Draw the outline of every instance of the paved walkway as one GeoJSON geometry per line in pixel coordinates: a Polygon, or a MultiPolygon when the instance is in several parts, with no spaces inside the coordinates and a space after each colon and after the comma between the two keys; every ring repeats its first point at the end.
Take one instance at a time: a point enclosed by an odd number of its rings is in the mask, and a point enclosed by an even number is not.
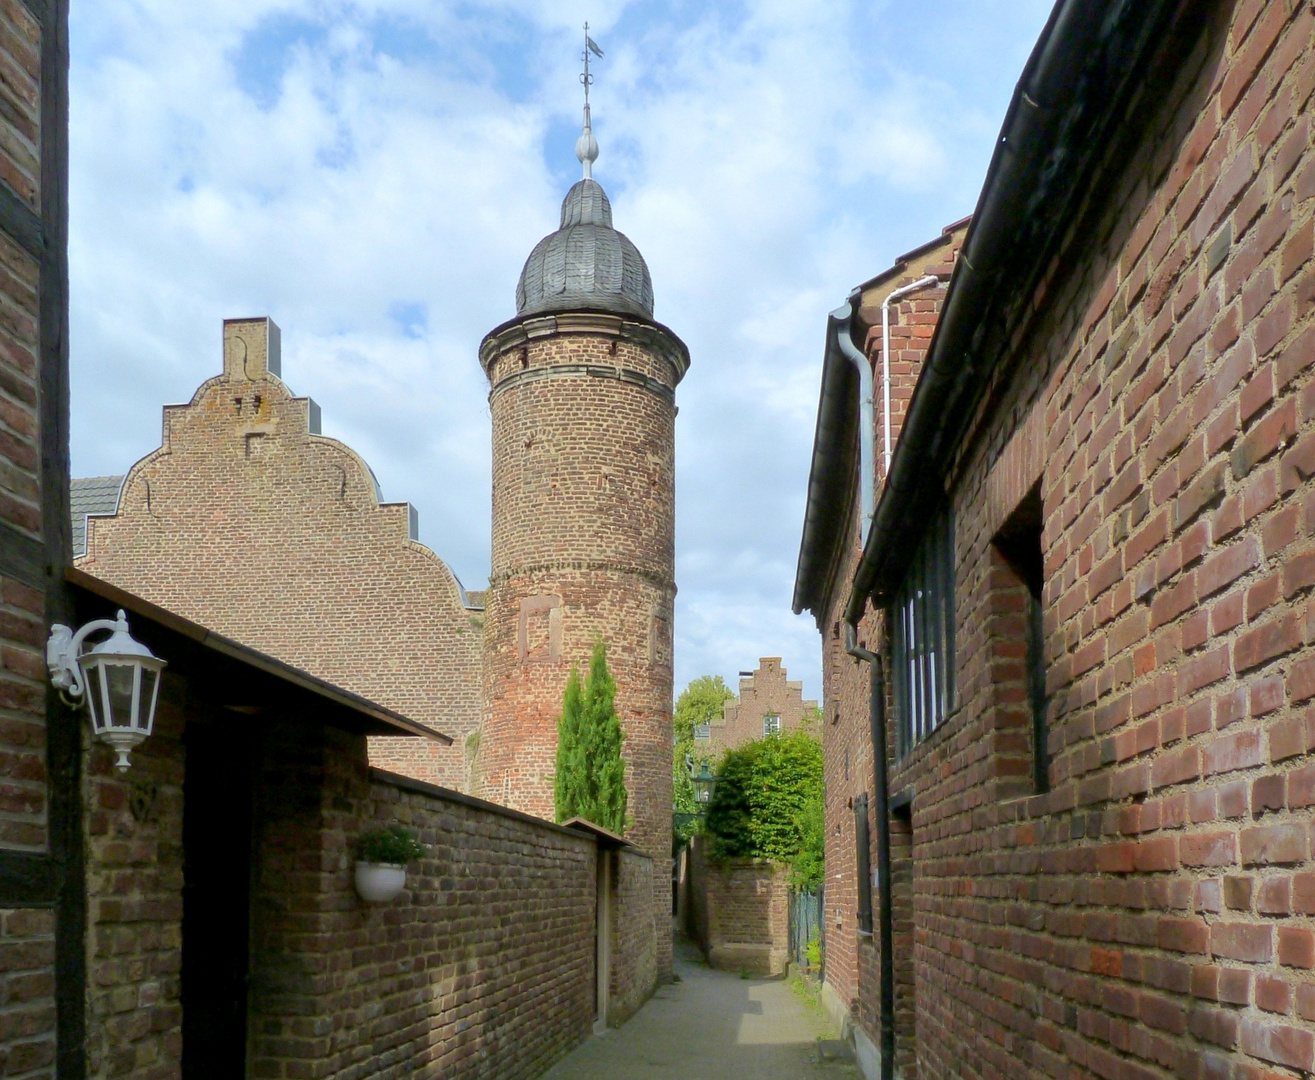
{"type": "Polygon", "coordinates": [[[589,1041],[558,1064],[543,1080],[827,1080],[862,1080],[853,1061],[819,1060],[817,1039],[834,1040],[835,1035],[820,1008],[808,1005],[784,980],[743,980],[735,974],[711,970],[703,964],[696,950],[684,943],[678,943],[674,968],[681,981],[662,987],[626,1025],[589,1041]]]}

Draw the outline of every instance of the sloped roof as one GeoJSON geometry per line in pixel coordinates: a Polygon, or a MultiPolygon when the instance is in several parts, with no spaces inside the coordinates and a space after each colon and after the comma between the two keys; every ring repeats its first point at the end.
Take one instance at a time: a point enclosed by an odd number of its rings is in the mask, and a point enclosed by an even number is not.
{"type": "Polygon", "coordinates": [[[89,514],[112,515],[117,511],[123,475],[71,479],[70,491],[70,510],[72,522],[73,554],[75,558],[84,556],[86,552],[86,519],[89,514]]]}

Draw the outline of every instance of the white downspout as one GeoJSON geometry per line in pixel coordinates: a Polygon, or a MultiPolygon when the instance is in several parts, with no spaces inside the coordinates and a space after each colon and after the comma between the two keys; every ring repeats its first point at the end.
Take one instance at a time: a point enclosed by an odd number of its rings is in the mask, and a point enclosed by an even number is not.
{"type": "Polygon", "coordinates": [[[859,424],[860,458],[861,543],[865,545],[872,522],[875,503],[874,434],[873,381],[872,370],[867,358],[854,344],[850,335],[851,319],[857,300],[857,290],[846,304],[832,312],[830,318],[836,322],[835,340],[842,354],[856,368],[860,382],[860,401],[859,424]]]}
{"type": "Polygon", "coordinates": [[[883,478],[889,475],[892,452],[890,410],[889,307],[891,303],[909,294],[927,287],[940,284],[939,278],[933,275],[928,275],[910,284],[896,289],[887,296],[882,305],[882,378],[884,454],[884,467],[883,478]]]}

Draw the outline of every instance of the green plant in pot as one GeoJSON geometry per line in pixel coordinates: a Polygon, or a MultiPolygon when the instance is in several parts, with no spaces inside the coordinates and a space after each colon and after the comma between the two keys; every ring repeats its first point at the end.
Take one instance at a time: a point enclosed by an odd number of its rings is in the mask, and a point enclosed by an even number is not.
{"type": "Polygon", "coordinates": [[[369,831],[359,837],[356,844],[355,885],[362,898],[371,902],[388,902],[395,898],[406,884],[406,864],[422,859],[427,852],[414,833],[399,826],[369,831]]]}

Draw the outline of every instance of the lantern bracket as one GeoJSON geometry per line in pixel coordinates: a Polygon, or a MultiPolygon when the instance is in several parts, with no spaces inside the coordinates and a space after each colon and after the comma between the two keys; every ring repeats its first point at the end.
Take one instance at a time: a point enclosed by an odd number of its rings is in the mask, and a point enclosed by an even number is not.
{"type": "Polygon", "coordinates": [[[128,629],[125,612],[120,609],[116,620],[102,619],[91,621],[75,631],[63,624],[54,624],[51,629],[46,651],[46,659],[53,686],[72,699],[84,698],[84,688],[81,671],[77,662],[83,644],[88,636],[99,631],[111,632],[121,630],[126,633],[128,629]]]}

